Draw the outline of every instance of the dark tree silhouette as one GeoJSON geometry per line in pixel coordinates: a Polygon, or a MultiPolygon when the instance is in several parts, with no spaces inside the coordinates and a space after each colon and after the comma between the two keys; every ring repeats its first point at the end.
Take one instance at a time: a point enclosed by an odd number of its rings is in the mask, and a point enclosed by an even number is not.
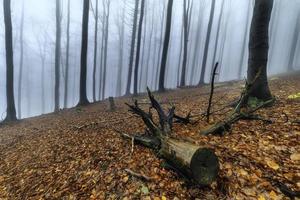
{"type": "Polygon", "coordinates": [[[159,79],[159,91],[164,91],[165,87],[164,89],[165,77],[166,65],[168,54],[169,45],[171,28],[172,15],[173,1],[174,0],[169,0],[168,3],[167,10],[166,27],[164,41],[162,56],[161,63],[159,79]]]}
{"type": "Polygon", "coordinates": [[[98,41],[98,18],[99,20],[98,11],[98,0],[96,0],[96,4],[94,10],[93,9],[95,23],[94,36],[94,49],[93,72],[93,101],[96,102],[96,76],[97,60],[98,41]]]}
{"type": "Polygon", "coordinates": [[[203,58],[201,71],[199,85],[204,84],[204,80],[205,76],[206,67],[208,56],[209,47],[211,34],[213,21],[214,14],[215,8],[215,4],[216,4],[215,0],[212,0],[211,7],[210,15],[209,20],[206,39],[204,50],[204,53],[203,58]]]}
{"type": "Polygon", "coordinates": [[[24,53],[24,17],[24,0],[22,2],[21,20],[20,27],[20,36],[19,40],[20,46],[20,61],[19,68],[18,93],[18,118],[21,119],[22,115],[22,110],[21,106],[22,98],[22,89],[23,75],[24,53]]]}
{"type": "Polygon", "coordinates": [[[59,106],[60,94],[59,90],[60,86],[60,71],[61,53],[61,11],[60,0],[56,0],[56,34],[55,53],[55,94],[55,106],[54,110],[55,112],[59,111],[60,105],[59,106]]]}
{"type": "Polygon", "coordinates": [[[70,0],[68,0],[67,10],[67,23],[66,40],[66,67],[65,73],[66,79],[65,77],[64,92],[64,108],[67,108],[68,104],[68,93],[69,75],[69,58],[70,40],[70,0]]]}
{"type": "Polygon", "coordinates": [[[138,14],[138,10],[139,0],[135,0],[135,6],[133,19],[133,23],[131,39],[131,45],[130,52],[129,65],[128,76],[127,80],[126,95],[130,94],[132,78],[133,64],[134,60],[135,44],[136,38],[136,34],[138,14]]]}
{"type": "Polygon", "coordinates": [[[134,95],[137,95],[138,91],[138,80],[139,64],[140,54],[141,40],[142,34],[143,22],[144,14],[145,0],[141,0],[141,9],[139,21],[138,30],[137,43],[136,58],[135,62],[134,77],[134,95]]]}
{"type": "Polygon", "coordinates": [[[273,4],[273,0],[256,0],[255,3],[254,11],[251,26],[250,32],[249,51],[248,72],[247,77],[247,82],[252,85],[248,95],[265,101],[271,99],[272,97],[271,93],[269,89],[267,77],[267,67],[269,47],[269,26],[272,10],[273,4]]]}
{"type": "Polygon", "coordinates": [[[5,25],[5,38],[6,58],[6,86],[7,106],[7,114],[5,120],[6,121],[14,121],[17,119],[16,114],[15,104],[14,93],[14,73],[13,52],[13,41],[12,30],[11,9],[11,1],[9,0],[3,0],[4,21],[5,25]]]}
{"type": "Polygon", "coordinates": [[[89,10],[90,0],[84,0],[83,3],[83,8],[82,27],[82,38],[81,57],[81,62],[80,81],[80,97],[78,105],[85,105],[89,103],[87,97],[86,87],[87,71],[87,57],[88,37],[88,32],[89,14],[89,10]]]}

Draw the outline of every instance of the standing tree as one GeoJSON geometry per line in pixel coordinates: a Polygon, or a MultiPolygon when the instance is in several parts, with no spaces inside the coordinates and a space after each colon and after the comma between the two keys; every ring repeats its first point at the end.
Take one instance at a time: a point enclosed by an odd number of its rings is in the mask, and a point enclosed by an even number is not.
{"type": "Polygon", "coordinates": [[[189,34],[191,19],[189,16],[191,12],[192,4],[191,5],[191,0],[188,0],[188,2],[187,4],[187,0],[184,0],[183,7],[183,38],[184,38],[183,42],[184,46],[183,53],[182,70],[181,75],[180,86],[182,87],[186,85],[186,74],[187,62],[188,44],[189,38],[189,34]]]}
{"type": "Polygon", "coordinates": [[[132,78],[133,65],[134,59],[135,46],[136,36],[137,22],[138,16],[138,12],[139,0],[135,0],[135,6],[134,10],[133,23],[131,39],[131,47],[130,51],[129,66],[127,82],[126,93],[126,95],[130,94],[132,78]]]}
{"type": "Polygon", "coordinates": [[[20,46],[20,57],[19,72],[18,89],[18,118],[21,119],[22,115],[21,117],[22,111],[21,106],[22,98],[21,100],[22,94],[22,86],[23,74],[23,70],[24,52],[24,32],[24,0],[22,2],[21,20],[20,27],[20,36],[19,40],[20,46]]]}
{"type": "Polygon", "coordinates": [[[216,1],[214,0],[212,0],[210,14],[208,26],[206,40],[204,49],[204,53],[203,58],[201,71],[199,85],[204,84],[204,82],[206,67],[207,62],[209,47],[211,34],[213,21],[214,14],[216,1]]]}
{"type": "Polygon", "coordinates": [[[247,77],[247,82],[251,85],[251,89],[248,91],[249,95],[256,98],[265,101],[273,98],[269,89],[267,77],[267,67],[269,48],[269,26],[273,5],[273,0],[256,0],[255,3],[254,11],[251,26],[250,32],[249,51],[248,72],[247,77]]]}
{"type": "Polygon", "coordinates": [[[59,111],[60,105],[59,106],[60,95],[59,91],[60,85],[60,71],[61,53],[61,15],[60,0],[56,0],[56,34],[55,53],[55,106],[54,110],[55,112],[59,111]]]}
{"type": "Polygon", "coordinates": [[[104,44],[103,61],[103,73],[102,94],[102,98],[105,98],[106,80],[107,62],[108,44],[108,40],[109,36],[108,31],[109,33],[109,25],[110,9],[110,5],[111,1],[109,0],[105,0],[104,2],[103,0],[104,16],[105,16],[104,19],[105,28],[104,31],[104,44]]]}
{"type": "Polygon", "coordinates": [[[135,62],[134,77],[134,95],[137,95],[138,91],[138,74],[139,68],[138,70],[140,55],[140,50],[141,42],[142,32],[143,22],[144,14],[145,0],[141,0],[141,10],[139,22],[138,29],[137,43],[136,58],[135,62]]]}
{"type": "Polygon", "coordinates": [[[288,69],[292,71],[293,69],[294,71],[294,65],[293,65],[295,60],[296,52],[297,45],[299,40],[300,24],[300,13],[299,11],[297,18],[296,25],[292,40],[292,44],[290,54],[289,63],[288,65],[288,69]]]}
{"type": "Polygon", "coordinates": [[[97,59],[98,42],[98,18],[99,20],[98,11],[98,0],[94,0],[96,1],[95,9],[93,9],[95,23],[94,36],[94,52],[93,69],[93,101],[96,102],[96,75],[97,59]]]}
{"type": "Polygon", "coordinates": [[[159,91],[164,91],[165,76],[166,66],[168,54],[169,45],[171,29],[172,14],[173,0],[168,0],[167,13],[166,23],[166,27],[164,41],[163,50],[162,55],[160,72],[159,79],[159,91]]]}
{"type": "Polygon", "coordinates": [[[70,38],[70,0],[68,0],[67,10],[67,23],[66,40],[67,38],[66,45],[66,68],[65,73],[66,79],[65,77],[64,92],[64,108],[67,108],[68,104],[68,93],[69,75],[69,60],[70,38]]]}
{"type": "Polygon", "coordinates": [[[13,41],[12,30],[11,9],[11,1],[9,0],[3,0],[4,21],[5,25],[5,37],[6,57],[6,84],[7,104],[7,114],[5,120],[6,121],[14,121],[17,119],[16,114],[15,104],[14,93],[14,73],[13,52],[13,41]]]}
{"type": "Polygon", "coordinates": [[[85,105],[89,103],[87,97],[86,87],[87,71],[87,57],[88,37],[88,32],[89,14],[89,10],[90,0],[84,0],[83,3],[83,8],[82,27],[82,38],[81,57],[81,62],[80,81],[80,97],[78,105],[85,105]]]}

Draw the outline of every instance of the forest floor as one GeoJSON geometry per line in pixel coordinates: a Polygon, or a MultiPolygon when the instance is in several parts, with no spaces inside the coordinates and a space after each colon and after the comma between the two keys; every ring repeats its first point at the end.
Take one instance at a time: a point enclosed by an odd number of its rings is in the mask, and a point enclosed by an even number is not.
{"type": "MultiPolygon", "coordinates": [[[[300,120],[300,99],[289,99],[288,95],[300,93],[300,75],[270,78],[270,87],[277,100],[273,107],[263,109],[257,112],[262,116],[272,120],[273,124],[267,124],[261,121],[240,121],[233,125],[232,130],[224,136],[201,136],[198,132],[209,125],[204,119],[193,125],[187,125],[175,124],[174,133],[178,138],[185,138],[198,144],[213,148],[220,159],[220,173],[217,182],[206,188],[200,188],[186,184],[183,179],[173,172],[161,167],[162,160],[158,159],[152,151],[140,146],[134,146],[133,151],[131,141],[124,140],[114,129],[130,134],[143,131],[144,127],[143,122],[129,113],[125,102],[132,102],[131,98],[124,97],[116,99],[117,110],[113,112],[108,111],[108,102],[104,101],[84,107],[65,110],[58,113],[45,115],[10,124],[2,125],[0,129],[0,199],[154,199],[158,200],[173,199],[260,199],[287,199],[267,176],[269,176],[287,185],[294,190],[300,190],[300,125],[291,121],[300,120]],[[151,181],[146,182],[127,173],[126,169],[152,177],[151,181]]],[[[191,109],[194,115],[206,111],[209,92],[209,85],[199,88],[189,88],[173,90],[162,94],[153,93],[161,102],[172,102],[176,107],[176,112],[185,116],[191,109]]],[[[213,109],[216,110],[238,98],[244,84],[243,82],[235,82],[218,85],[215,92],[213,109]]],[[[211,124],[222,119],[226,116],[225,111],[214,114],[211,118],[211,124]]],[[[136,98],[141,102],[149,102],[145,94],[136,98]]],[[[148,105],[143,104],[143,108],[147,109],[148,105]]]]}

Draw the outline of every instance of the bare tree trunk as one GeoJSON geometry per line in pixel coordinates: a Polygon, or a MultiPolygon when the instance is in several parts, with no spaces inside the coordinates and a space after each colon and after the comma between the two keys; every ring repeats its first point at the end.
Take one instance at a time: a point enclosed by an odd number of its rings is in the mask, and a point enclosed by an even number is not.
{"type": "Polygon", "coordinates": [[[59,90],[60,86],[60,69],[61,51],[61,10],[60,1],[58,0],[56,0],[56,37],[55,56],[55,107],[54,111],[56,112],[59,111],[60,105],[59,106],[60,100],[60,94],[59,90]]]}
{"type": "Polygon", "coordinates": [[[108,45],[109,33],[109,26],[110,8],[110,0],[106,0],[106,2],[103,1],[104,7],[106,9],[105,22],[105,31],[104,46],[104,50],[103,71],[103,78],[102,91],[102,95],[103,99],[105,98],[106,80],[107,62],[108,45]]]}
{"type": "Polygon", "coordinates": [[[293,36],[292,44],[290,54],[288,68],[289,72],[290,71],[294,70],[294,65],[293,65],[295,60],[296,54],[296,50],[299,39],[300,25],[300,11],[298,14],[295,30],[293,36]]]}
{"type": "Polygon", "coordinates": [[[177,70],[178,70],[177,73],[177,86],[180,86],[181,77],[180,79],[181,72],[180,74],[181,69],[182,57],[184,38],[184,27],[182,24],[181,32],[180,47],[179,58],[177,70]]]}
{"type": "Polygon", "coordinates": [[[68,0],[68,4],[67,19],[67,25],[66,40],[67,38],[66,47],[66,67],[65,76],[66,76],[65,81],[65,85],[64,92],[65,90],[64,97],[64,108],[67,108],[68,106],[68,93],[69,75],[69,56],[70,38],[70,0],[68,0]]]}
{"type": "Polygon", "coordinates": [[[139,74],[138,89],[141,93],[142,87],[142,81],[144,80],[145,64],[145,52],[146,46],[147,32],[148,31],[147,28],[147,3],[145,2],[144,10],[144,14],[145,18],[144,23],[145,24],[143,32],[142,52],[140,53],[142,54],[140,70],[139,74]]]}
{"type": "Polygon", "coordinates": [[[137,95],[138,91],[138,74],[139,68],[138,70],[140,55],[140,50],[141,42],[142,30],[143,24],[144,12],[145,0],[141,0],[141,10],[139,22],[138,29],[137,43],[136,58],[135,62],[134,77],[134,95],[137,95]]]}
{"type": "Polygon", "coordinates": [[[17,120],[16,113],[15,105],[14,92],[14,73],[13,52],[13,41],[12,30],[11,9],[11,1],[9,0],[3,0],[4,21],[5,23],[5,38],[6,58],[6,85],[7,105],[7,114],[5,120],[6,121],[13,121],[17,120]]]}
{"type": "Polygon", "coordinates": [[[119,52],[118,69],[117,81],[116,94],[117,96],[121,96],[122,94],[122,71],[123,67],[124,49],[124,41],[125,23],[125,9],[126,1],[124,1],[124,4],[122,9],[121,22],[119,20],[121,19],[118,19],[118,26],[119,44],[119,52]]]}
{"type": "Polygon", "coordinates": [[[126,95],[130,94],[131,87],[132,75],[133,68],[134,56],[135,48],[136,34],[137,24],[138,12],[139,0],[135,0],[135,5],[133,21],[132,33],[131,40],[131,46],[130,53],[129,64],[128,77],[127,82],[126,95]]]}
{"type": "Polygon", "coordinates": [[[104,49],[105,33],[105,9],[102,16],[102,31],[101,44],[100,61],[100,66],[99,75],[100,79],[99,84],[99,94],[98,98],[99,100],[101,99],[103,80],[103,65],[104,49]]]}
{"type": "Polygon", "coordinates": [[[42,92],[41,99],[42,107],[41,105],[42,109],[42,114],[46,113],[45,112],[45,100],[46,102],[45,93],[45,54],[43,58],[42,56],[42,65],[41,80],[41,90],[42,92]]]}
{"type": "Polygon", "coordinates": [[[267,68],[269,45],[269,24],[272,11],[273,4],[273,0],[256,0],[255,3],[254,12],[251,25],[250,33],[249,50],[248,73],[247,81],[251,86],[251,90],[247,92],[249,92],[249,96],[255,97],[262,100],[268,100],[273,98],[269,89],[267,77],[267,68]]]}
{"type": "Polygon", "coordinates": [[[165,80],[166,62],[167,62],[168,52],[170,37],[171,30],[172,14],[173,0],[168,0],[167,13],[166,24],[166,28],[165,33],[163,50],[162,55],[161,65],[160,69],[159,82],[159,91],[163,91],[166,89],[164,88],[165,80]]]}
{"type": "Polygon", "coordinates": [[[82,27],[82,41],[81,54],[80,81],[80,97],[78,105],[85,105],[89,103],[87,97],[86,87],[87,71],[87,58],[88,38],[88,32],[89,14],[89,10],[90,0],[84,0],[83,3],[83,8],[82,27]]]}
{"type": "Polygon", "coordinates": [[[24,51],[24,43],[23,39],[24,27],[24,0],[22,2],[22,9],[20,31],[20,36],[19,40],[20,44],[20,60],[19,73],[18,90],[18,119],[21,119],[22,117],[22,110],[21,106],[22,100],[22,87],[23,73],[23,69],[24,51]]]}
{"type": "Polygon", "coordinates": [[[249,5],[247,13],[247,20],[245,32],[244,36],[244,40],[242,41],[244,41],[241,54],[241,58],[239,63],[240,63],[239,65],[238,78],[242,78],[243,66],[244,61],[246,56],[247,42],[247,38],[249,34],[249,30],[250,26],[249,27],[250,22],[250,18],[251,12],[250,12],[252,1],[249,1],[249,5]]]}
{"type": "Polygon", "coordinates": [[[94,44],[94,52],[93,69],[93,101],[96,102],[96,75],[97,59],[98,42],[98,0],[96,0],[95,10],[94,17],[95,21],[94,44]]]}
{"type": "Polygon", "coordinates": [[[204,84],[204,82],[206,67],[207,62],[209,47],[211,34],[213,21],[214,14],[215,8],[215,4],[216,4],[215,0],[212,0],[210,15],[208,27],[206,39],[204,51],[202,66],[201,71],[199,85],[204,84]]]}

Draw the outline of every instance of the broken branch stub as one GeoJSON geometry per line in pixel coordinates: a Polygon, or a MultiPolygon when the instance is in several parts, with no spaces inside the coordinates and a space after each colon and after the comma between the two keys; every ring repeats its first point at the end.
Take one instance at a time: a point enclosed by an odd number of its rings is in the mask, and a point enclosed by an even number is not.
{"type": "Polygon", "coordinates": [[[208,185],[215,181],[219,170],[219,161],[213,150],[176,139],[171,138],[173,121],[175,113],[175,107],[172,107],[167,114],[166,114],[161,106],[151,93],[149,89],[147,89],[152,108],[156,110],[159,120],[159,126],[153,121],[152,114],[146,112],[140,108],[137,101],[132,105],[127,104],[129,107],[131,112],[142,118],[147,128],[149,134],[133,136],[135,143],[153,149],[158,153],[159,157],[163,158],[170,165],[175,169],[196,183],[204,186],[208,185]]]}

